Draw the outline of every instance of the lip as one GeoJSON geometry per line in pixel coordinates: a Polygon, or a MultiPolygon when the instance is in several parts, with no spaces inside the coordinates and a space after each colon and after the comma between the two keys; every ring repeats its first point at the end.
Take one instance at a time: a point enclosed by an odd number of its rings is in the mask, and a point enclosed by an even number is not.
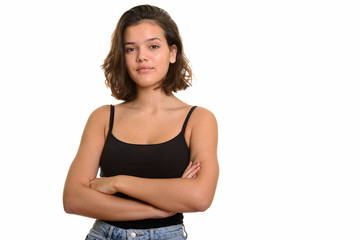
{"type": "Polygon", "coordinates": [[[141,72],[147,72],[153,69],[152,67],[146,66],[140,66],[140,67],[136,69],[136,71],[141,72]]]}

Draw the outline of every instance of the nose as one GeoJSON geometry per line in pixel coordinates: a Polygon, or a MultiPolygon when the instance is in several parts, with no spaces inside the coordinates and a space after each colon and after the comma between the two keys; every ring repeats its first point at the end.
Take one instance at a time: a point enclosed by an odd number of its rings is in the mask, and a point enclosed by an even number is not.
{"type": "Polygon", "coordinates": [[[139,48],[138,51],[137,58],[137,62],[141,62],[149,60],[148,59],[148,55],[145,49],[139,48]]]}

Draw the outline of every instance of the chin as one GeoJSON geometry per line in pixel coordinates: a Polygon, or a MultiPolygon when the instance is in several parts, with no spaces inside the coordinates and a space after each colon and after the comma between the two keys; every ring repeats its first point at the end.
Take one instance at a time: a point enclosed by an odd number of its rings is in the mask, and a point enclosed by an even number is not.
{"type": "Polygon", "coordinates": [[[151,80],[141,80],[137,79],[139,80],[133,80],[136,84],[138,86],[142,88],[155,88],[160,86],[162,82],[161,80],[157,81],[151,80]]]}

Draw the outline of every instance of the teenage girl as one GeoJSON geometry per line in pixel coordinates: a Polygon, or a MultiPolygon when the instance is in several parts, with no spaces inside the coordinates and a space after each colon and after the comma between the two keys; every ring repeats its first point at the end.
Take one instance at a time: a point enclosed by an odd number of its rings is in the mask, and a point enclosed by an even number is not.
{"type": "Polygon", "coordinates": [[[186,89],[190,84],[192,76],[188,61],[184,55],[182,43],[177,26],[166,11],[154,6],[142,5],[130,9],[122,15],[113,34],[111,49],[103,64],[107,85],[116,99],[124,101],[120,104],[100,107],[91,114],[85,127],[77,154],[69,170],[64,189],[63,201],[65,212],[81,215],[97,219],[86,239],[186,239],[182,213],[205,211],[211,204],[215,193],[219,171],[217,156],[217,124],[214,115],[205,108],[188,105],[174,96],[173,92],[186,89]],[[100,166],[100,178],[96,177],[100,166]]]}

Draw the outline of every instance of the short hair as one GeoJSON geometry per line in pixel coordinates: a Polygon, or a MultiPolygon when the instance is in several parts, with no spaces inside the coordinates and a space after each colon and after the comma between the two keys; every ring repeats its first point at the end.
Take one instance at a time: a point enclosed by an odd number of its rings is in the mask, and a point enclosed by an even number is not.
{"type": "Polygon", "coordinates": [[[136,25],[145,20],[152,20],[164,30],[164,34],[169,48],[174,45],[177,47],[176,62],[170,65],[167,73],[160,87],[164,93],[168,95],[172,92],[176,92],[180,90],[184,90],[191,85],[192,77],[192,71],[188,60],[183,51],[183,46],[177,25],[166,11],[158,7],[149,5],[140,5],[130,9],[123,14],[118,22],[116,27],[112,35],[112,38],[110,51],[104,61],[103,68],[106,80],[105,81],[106,86],[110,88],[113,96],[119,100],[130,101],[136,99],[136,85],[127,72],[124,51],[124,32],[127,27],[136,25]]]}

